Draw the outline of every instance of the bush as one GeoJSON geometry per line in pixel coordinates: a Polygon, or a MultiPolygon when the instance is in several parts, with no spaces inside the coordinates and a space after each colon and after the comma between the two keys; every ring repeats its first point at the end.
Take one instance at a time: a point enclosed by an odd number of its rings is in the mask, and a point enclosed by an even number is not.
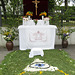
{"type": "Polygon", "coordinates": [[[70,21],[71,20],[75,21],[75,15],[74,17],[70,17],[70,21]]]}

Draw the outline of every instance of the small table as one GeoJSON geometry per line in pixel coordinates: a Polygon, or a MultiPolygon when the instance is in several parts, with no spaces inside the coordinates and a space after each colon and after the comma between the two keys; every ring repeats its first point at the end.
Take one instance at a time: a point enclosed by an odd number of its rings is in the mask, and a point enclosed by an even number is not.
{"type": "Polygon", "coordinates": [[[44,54],[43,49],[39,48],[32,48],[29,55],[29,58],[33,58],[35,55],[39,55],[43,56],[44,54]]]}

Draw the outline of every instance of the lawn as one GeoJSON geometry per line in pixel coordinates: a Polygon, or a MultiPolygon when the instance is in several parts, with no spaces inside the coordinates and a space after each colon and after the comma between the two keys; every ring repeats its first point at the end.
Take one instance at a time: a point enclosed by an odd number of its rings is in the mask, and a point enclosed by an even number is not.
{"type": "MultiPolygon", "coordinates": [[[[59,70],[61,70],[70,75],[75,75],[75,60],[71,59],[67,53],[63,50],[53,49],[55,50],[44,50],[44,56],[43,57],[39,56],[35,56],[34,58],[29,58],[29,54],[30,50],[23,51],[17,50],[12,52],[8,54],[7,53],[7,57],[6,55],[5,58],[2,62],[2,64],[0,64],[0,75],[20,75],[21,72],[23,72],[23,69],[32,62],[34,61],[34,59],[40,58],[38,59],[43,60],[47,63],[51,65],[59,68],[59,70]]],[[[47,72],[43,72],[42,75],[64,75],[64,74],[58,71],[53,72],[49,71],[45,71],[47,72]]],[[[40,73],[38,72],[26,72],[26,73],[22,75],[40,75],[40,73]]]]}

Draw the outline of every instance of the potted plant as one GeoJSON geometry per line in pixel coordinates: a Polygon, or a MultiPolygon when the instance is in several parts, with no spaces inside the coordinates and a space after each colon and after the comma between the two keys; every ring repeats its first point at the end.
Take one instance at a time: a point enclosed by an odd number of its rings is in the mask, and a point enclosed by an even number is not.
{"type": "Polygon", "coordinates": [[[26,17],[27,15],[29,20],[30,20],[30,16],[33,16],[33,12],[29,11],[26,13],[26,17]]]}
{"type": "Polygon", "coordinates": [[[42,20],[45,18],[43,17],[48,15],[47,14],[44,10],[44,12],[42,12],[38,15],[41,16],[42,16],[42,20]]]}
{"type": "Polygon", "coordinates": [[[69,38],[71,33],[75,31],[75,29],[71,29],[65,26],[65,27],[58,28],[57,35],[61,37],[62,41],[62,46],[63,48],[67,48],[68,44],[67,38],[68,39],[69,38]]]}
{"type": "Polygon", "coordinates": [[[15,28],[8,28],[8,27],[4,30],[1,28],[0,34],[2,34],[4,39],[8,42],[6,42],[6,46],[8,50],[8,51],[13,50],[13,40],[17,39],[18,33],[17,29],[15,28]]]}

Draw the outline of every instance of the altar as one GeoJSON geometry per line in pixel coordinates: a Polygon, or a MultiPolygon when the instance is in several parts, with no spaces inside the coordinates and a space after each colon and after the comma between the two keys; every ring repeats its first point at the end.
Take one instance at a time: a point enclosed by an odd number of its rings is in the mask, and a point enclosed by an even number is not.
{"type": "Polygon", "coordinates": [[[35,48],[49,49],[54,49],[55,40],[56,30],[57,27],[54,25],[49,25],[49,24],[48,20],[47,22],[42,21],[44,20],[39,20],[36,26],[33,21],[32,19],[31,21],[27,23],[28,22],[24,23],[23,21],[23,25],[21,25],[18,27],[19,31],[19,44],[20,50],[23,50],[35,48]]]}

